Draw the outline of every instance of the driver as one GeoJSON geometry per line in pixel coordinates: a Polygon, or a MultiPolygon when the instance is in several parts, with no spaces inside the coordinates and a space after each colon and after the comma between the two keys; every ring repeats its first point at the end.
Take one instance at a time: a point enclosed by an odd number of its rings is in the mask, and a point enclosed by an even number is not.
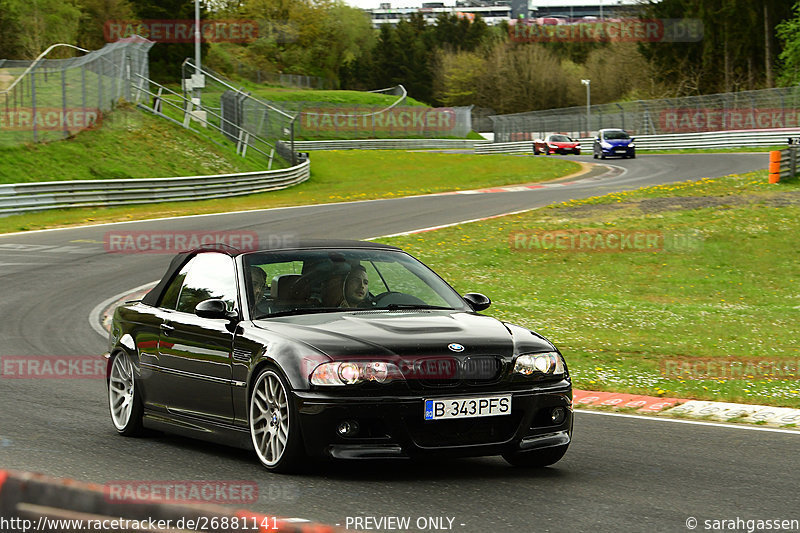
{"type": "Polygon", "coordinates": [[[258,305],[262,300],[266,287],[267,277],[264,270],[255,266],[250,266],[250,275],[252,287],[253,299],[253,304],[252,309],[255,310],[258,305]]]}

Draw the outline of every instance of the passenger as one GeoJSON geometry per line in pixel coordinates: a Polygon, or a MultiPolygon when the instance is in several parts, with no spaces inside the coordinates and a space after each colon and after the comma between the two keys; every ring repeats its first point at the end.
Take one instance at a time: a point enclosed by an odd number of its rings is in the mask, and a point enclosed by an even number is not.
{"type": "Polygon", "coordinates": [[[369,282],[366,270],[362,265],[354,265],[344,282],[343,297],[338,307],[366,307],[369,303],[369,282]]]}

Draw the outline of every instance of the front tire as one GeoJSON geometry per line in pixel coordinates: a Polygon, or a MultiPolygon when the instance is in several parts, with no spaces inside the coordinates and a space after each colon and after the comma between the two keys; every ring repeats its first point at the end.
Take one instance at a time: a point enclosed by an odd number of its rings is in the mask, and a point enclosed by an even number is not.
{"type": "Polygon", "coordinates": [[[526,452],[518,452],[503,454],[503,458],[512,465],[517,467],[536,468],[542,468],[556,463],[563,457],[567,450],[569,445],[564,445],[526,452]]]}
{"type": "Polygon", "coordinates": [[[255,380],[250,397],[249,408],[249,427],[254,449],[261,463],[267,470],[278,473],[288,473],[297,470],[304,456],[299,426],[298,414],[289,396],[290,386],[276,368],[269,366],[262,369],[255,380]]]}
{"type": "Polygon", "coordinates": [[[111,418],[116,430],[120,435],[132,437],[141,435],[143,431],[142,419],[143,415],[143,405],[132,362],[125,353],[119,352],[113,356],[108,382],[108,395],[111,418]]]}

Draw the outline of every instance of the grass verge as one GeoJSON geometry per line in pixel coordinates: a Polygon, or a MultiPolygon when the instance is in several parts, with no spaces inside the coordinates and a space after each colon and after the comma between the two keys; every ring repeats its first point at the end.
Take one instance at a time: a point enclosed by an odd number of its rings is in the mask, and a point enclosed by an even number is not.
{"type": "Polygon", "coordinates": [[[372,151],[336,151],[311,153],[312,176],[307,182],[285,190],[234,198],[111,208],[75,209],[17,215],[0,218],[0,233],[84,224],[133,220],[197,214],[382,198],[508,185],[549,180],[576,172],[581,168],[577,163],[556,159],[494,155],[474,155],[376,150],[372,151]]]}
{"type": "Polygon", "coordinates": [[[264,170],[266,163],[253,157],[243,158],[236,154],[233,144],[224,147],[162,119],[125,105],[106,116],[100,126],[82,132],[72,138],[45,143],[16,146],[0,146],[0,183],[12,183],[98,179],[149,178],[218,174],[264,170]]]}
{"type": "Polygon", "coordinates": [[[577,388],[735,402],[800,407],[800,374],[790,370],[768,376],[751,367],[731,380],[717,370],[712,377],[698,372],[698,357],[723,365],[735,360],[800,363],[800,271],[800,250],[795,239],[800,229],[800,185],[796,183],[768,185],[766,170],[751,173],[654,187],[559,204],[521,214],[382,241],[405,248],[441,273],[460,292],[477,291],[487,293],[494,301],[489,314],[533,329],[549,337],[565,354],[577,388]],[[661,236],[660,247],[620,253],[569,241],[563,250],[545,249],[527,233],[525,240],[514,236],[514,232],[537,232],[540,237],[555,230],[565,235],[584,234],[610,245],[607,235],[640,232],[661,236]]]}

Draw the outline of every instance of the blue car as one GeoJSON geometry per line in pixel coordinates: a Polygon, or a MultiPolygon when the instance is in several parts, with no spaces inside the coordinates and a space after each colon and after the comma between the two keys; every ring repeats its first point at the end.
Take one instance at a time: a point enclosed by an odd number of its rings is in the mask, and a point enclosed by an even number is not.
{"type": "Polygon", "coordinates": [[[600,129],[593,143],[593,157],[596,158],[604,159],[608,156],[617,156],[625,158],[635,158],[635,149],[634,138],[630,137],[623,129],[600,129]]]}

